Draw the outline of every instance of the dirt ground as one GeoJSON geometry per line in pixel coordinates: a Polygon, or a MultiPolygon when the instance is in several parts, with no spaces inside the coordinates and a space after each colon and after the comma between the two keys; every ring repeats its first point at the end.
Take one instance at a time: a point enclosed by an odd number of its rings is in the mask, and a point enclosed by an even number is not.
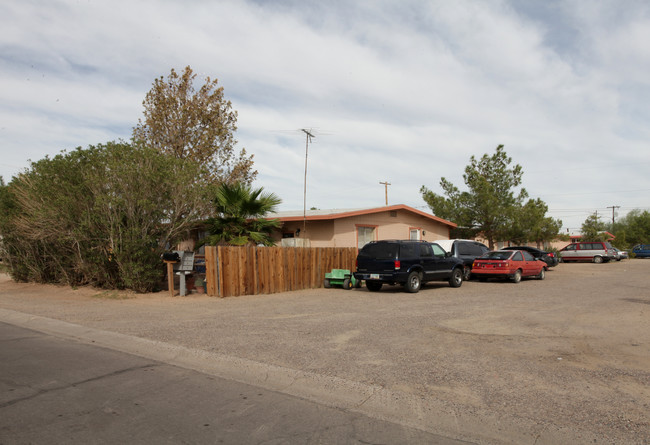
{"type": "Polygon", "coordinates": [[[101,329],[373,385],[424,398],[440,400],[467,412],[492,412],[545,425],[590,433],[600,443],[650,444],[650,260],[635,259],[605,264],[561,264],[547,272],[546,280],[525,280],[518,284],[507,282],[467,282],[456,290],[443,283],[430,283],[418,294],[408,294],[398,287],[386,287],[376,294],[363,289],[320,289],[269,295],[220,299],[197,295],[171,298],[167,292],[141,295],[84,288],[78,289],[11,282],[6,275],[0,275],[0,308],[57,319],[101,329]]]}

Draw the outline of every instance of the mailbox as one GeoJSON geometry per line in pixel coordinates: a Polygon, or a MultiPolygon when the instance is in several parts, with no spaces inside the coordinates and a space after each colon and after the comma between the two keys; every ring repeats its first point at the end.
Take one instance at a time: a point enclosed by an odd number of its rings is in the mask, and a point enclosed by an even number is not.
{"type": "Polygon", "coordinates": [[[166,262],[178,262],[180,261],[180,257],[178,253],[174,251],[175,252],[164,252],[162,256],[162,260],[166,262]]]}
{"type": "Polygon", "coordinates": [[[191,251],[174,251],[172,252],[178,256],[178,262],[174,266],[174,272],[192,272],[194,265],[194,257],[195,253],[191,251]]]}

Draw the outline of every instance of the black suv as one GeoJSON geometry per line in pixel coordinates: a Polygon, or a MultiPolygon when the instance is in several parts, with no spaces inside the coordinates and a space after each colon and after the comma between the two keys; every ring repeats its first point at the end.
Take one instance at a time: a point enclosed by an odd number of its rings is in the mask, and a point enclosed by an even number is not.
{"type": "Polygon", "coordinates": [[[450,252],[452,256],[461,259],[464,264],[464,275],[463,279],[467,282],[470,278],[472,265],[474,260],[490,250],[487,246],[475,240],[457,239],[452,239],[450,240],[436,240],[434,242],[442,247],[446,252],[450,252]]]}
{"type": "Polygon", "coordinates": [[[398,283],[403,285],[407,291],[414,293],[419,291],[422,285],[429,281],[439,281],[448,280],[451,287],[461,287],[463,279],[463,262],[447,253],[437,244],[423,241],[401,240],[371,241],[361,249],[357,257],[357,269],[353,276],[358,280],[365,280],[368,291],[379,291],[383,283],[394,284],[398,283]]]}
{"type": "Polygon", "coordinates": [[[554,267],[559,263],[559,259],[551,252],[547,252],[537,248],[529,246],[512,246],[503,248],[500,250],[521,250],[529,252],[534,258],[542,261],[546,263],[550,267],[554,267]]]}

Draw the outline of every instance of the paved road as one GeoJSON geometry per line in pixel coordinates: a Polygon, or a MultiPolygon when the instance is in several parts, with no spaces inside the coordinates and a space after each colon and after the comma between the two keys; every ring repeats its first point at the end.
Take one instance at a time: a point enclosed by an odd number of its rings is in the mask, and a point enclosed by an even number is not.
{"type": "Polygon", "coordinates": [[[359,444],[419,443],[449,445],[468,444],[396,424],[325,406],[302,399],[97,346],[58,337],[0,322],[0,444],[111,443],[129,443],[310,444],[314,443],[359,444]]]}

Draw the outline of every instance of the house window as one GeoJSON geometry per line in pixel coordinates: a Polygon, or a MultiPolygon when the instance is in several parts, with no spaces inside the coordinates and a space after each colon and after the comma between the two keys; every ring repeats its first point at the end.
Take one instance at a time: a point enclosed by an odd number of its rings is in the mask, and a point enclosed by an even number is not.
{"type": "Polygon", "coordinates": [[[357,235],[358,249],[360,249],[366,244],[371,241],[375,241],[375,227],[363,226],[357,226],[357,235]]]}
{"type": "Polygon", "coordinates": [[[420,230],[418,229],[410,229],[410,240],[420,240],[420,230]]]}

